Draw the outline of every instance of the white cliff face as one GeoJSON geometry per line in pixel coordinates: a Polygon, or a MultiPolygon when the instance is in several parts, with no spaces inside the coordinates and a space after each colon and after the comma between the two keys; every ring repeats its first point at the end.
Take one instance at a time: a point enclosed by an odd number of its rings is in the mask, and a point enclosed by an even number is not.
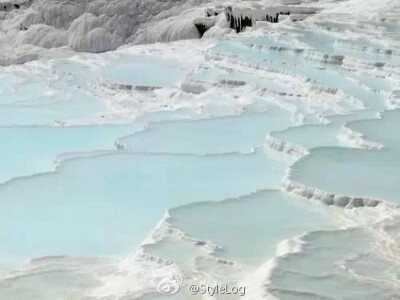
{"type": "MultiPolygon", "coordinates": [[[[145,27],[141,27],[137,32],[135,36],[131,37],[130,41],[138,43],[144,43],[165,42],[186,39],[191,39],[200,38],[200,34],[193,23],[192,19],[187,16],[184,17],[180,16],[174,16],[158,22],[154,22],[153,26],[145,27]]],[[[198,10],[195,10],[195,14],[203,13],[203,9],[200,13],[198,10]]]]}
{"type": "MultiPolygon", "coordinates": [[[[166,42],[184,39],[191,39],[203,37],[208,38],[220,37],[232,33],[232,29],[239,32],[250,26],[257,28],[262,26],[264,22],[275,23],[285,21],[300,21],[317,13],[316,20],[322,16],[327,20],[331,17],[327,12],[335,12],[337,4],[332,8],[329,3],[312,2],[308,1],[301,3],[296,0],[282,0],[278,1],[270,0],[247,1],[235,0],[224,2],[217,0],[0,0],[0,65],[6,65],[24,62],[44,56],[48,53],[45,49],[50,49],[63,47],[80,52],[101,52],[113,50],[127,43],[143,43],[166,42]],[[204,24],[205,30],[197,29],[195,20],[200,20],[200,25],[204,24]],[[258,21],[260,26],[255,26],[258,21]]],[[[342,64],[342,57],[324,57],[328,62],[342,64]]],[[[378,15],[374,18],[381,20],[378,15]]]]}
{"type": "Polygon", "coordinates": [[[0,59],[0,65],[6,65],[24,62],[45,55],[44,49],[49,49],[62,47],[81,52],[101,52],[113,50],[127,43],[143,43],[166,42],[184,39],[200,38],[204,33],[196,27],[194,20],[199,19],[204,19],[206,23],[212,23],[207,29],[205,37],[210,38],[219,37],[231,32],[231,28],[241,31],[245,26],[252,26],[251,20],[264,20],[268,14],[274,14],[274,18],[281,13],[290,13],[316,11],[312,8],[300,7],[296,5],[289,7],[285,5],[285,1],[277,3],[270,1],[245,1],[234,0],[229,3],[222,3],[216,0],[5,0],[0,0],[0,49],[3,55],[0,59]],[[233,5],[235,9],[227,11],[228,5],[233,5]],[[265,6],[275,5],[271,8],[260,9],[265,6]]]}
{"type": "MultiPolygon", "coordinates": [[[[110,26],[103,27],[103,25],[108,24],[109,20],[106,15],[97,16],[92,13],[84,13],[72,22],[68,30],[69,31],[68,46],[69,46],[76,51],[100,52],[114,49],[124,43],[124,32],[116,32],[111,30],[110,26]]],[[[122,22],[125,17],[122,16],[120,18],[122,22]]],[[[122,31],[119,25],[120,31],[122,31]]]]}
{"type": "Polygon", "coordinates": [[[187,1],[171,0],[117,0],[108,1],[102,0],[27,0],[22,1],[15,0],[15,2],[3,2],[0,11],[0,46],[4,55],[1,59],[0,64],[9,64],[21,62],[39,54],[40,48],[53,48],[66,46],[75,51],[96,52],[102,52],[115,49],[126,43],[135,41],[137,36],[138,42],[157,42],[171,41],[179,39],[198,38],[199,34],[190,18],[204,16],[204,9],[201,4],[209,2],[208,0],[191,0],[187,1]],[[21,49],[26,58],[22,58],[21,49]],[[190,8],[190,12],[184,12],[190,8]]]}

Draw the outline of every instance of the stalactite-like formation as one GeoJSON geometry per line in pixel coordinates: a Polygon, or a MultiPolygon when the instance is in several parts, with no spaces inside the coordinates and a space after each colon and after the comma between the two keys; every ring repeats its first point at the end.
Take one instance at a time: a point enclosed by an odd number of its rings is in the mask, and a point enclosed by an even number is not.
{"type": "Polygon", "coordinates": [[[303,7],[281,6],[273,7],[257,10],[234,8],[230,6],[225,8],[225,12],[226,16],[231,28],[235,30],[239,33],[247,27],[252,27],[257,21],[261,21],[273,23],[279,23],[279,15],[288,15],[301,13],[303,16],[315,13],[316,10],[312,8],[303,7]]]}

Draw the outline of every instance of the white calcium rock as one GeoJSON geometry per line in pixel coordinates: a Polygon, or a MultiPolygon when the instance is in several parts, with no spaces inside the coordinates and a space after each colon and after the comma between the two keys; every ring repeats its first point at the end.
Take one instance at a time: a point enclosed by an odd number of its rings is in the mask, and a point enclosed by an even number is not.
{"type": "Polygon", "coordinates": [[[17,1],[12,3],[8,1],[4,10],[0,11],[0,51],[2,55],[0,61],[2,65],[22,62],[44,55],[45,49],[56,48],[66,46],[76,51],[93,52],[101,52],[115,49],[124,44],[132,42],[138,43],[171,41],[180,39],[199,38],[199,33],[192,21],[197,17],[204,16],[205,7],[200,6],[211,1],[207,0],[188,0],[184,1],[166,0],[82,0],[78,1],[64,0],[22,0],[17,1]],[[42,48],[41,53],[37,48],[42,48]]]}
{"type": "Polygon", "coordinates": [[[282,190],[288,193],[308,200],[312,200],[319,201],[326,205],[333,205],[338,207],[347,208],[374,207],[378,206],[383,200],[348,196],[342,195],[337,195],[320,190],[316,188],[306,186],[300,183],[291,181],[290,179],[285,179],[282,183],[282,190]]]}

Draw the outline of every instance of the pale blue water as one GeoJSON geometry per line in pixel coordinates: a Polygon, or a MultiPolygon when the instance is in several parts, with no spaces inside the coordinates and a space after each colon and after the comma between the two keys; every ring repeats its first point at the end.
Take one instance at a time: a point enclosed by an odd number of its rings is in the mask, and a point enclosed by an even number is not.
{"type": "Polygon", "coordinates": [[[276,246],[281,240],[300,235],[307,231],[329,227],[331,221],[327,212],[319,208],[285,195],[278,191],[270,191],[263,191],[236,199],[231,199],[216,203],[212,202],[195,204],[171,210],[171,223],[190,235],[203,240],[212,241],[223,248],[216,255],[256,267],[269,258],[275,255],[276,246]],[[207,223],[201,220],[207,215],[207,223]]]}
{"type": "Polygon", "coordinates": [[[289,113],[281,109],[272,106],[268,111],[262,113],[220,118],[208,120],[171,122],[156,123],[152,124],[150,129],[140,133],[120,139],[119,142],[127,147],[127,149],[137,152],[180,153],[190,153],[203,155],[209,153],[222,153],[237,152],[248,153],[255,147],[260,147],[264,142],[266,133],[275,130],[283,129],[288,127],[292,124],[289,113]]]}
{"type": "Polygon", "coordinates": [[[397,159],[400,152],[387,149],[376,151],[336,148],[319,148],[312,150],[310,155],[294,165],[291,177],[294,181],[302,183],[308,186],[318,188],[324,191],[328,192],[361,197],[371,197],[380,199],[384,199],[400,203],[398,183],[400,179],[400,166],[397,159]],[[343,184],[351,181],[351,185],[343,184]],[[325,176],[320,176],[322,171],[325,176]]]}
{"type": "Polygon", "coordinates": [[[287,90],[288,86],[278,81],[271,80],[271,78],[264,78],[259,75],[234,71],[229,69],[229,71],[217,69],[205,69],[189,75],[187,78],[189,79],[205,81],[210,81],[214,83],[219,83],[230,80],[233,81],[239,81],[245,84],[253,84],[257,86],[262,87],[269,89],[273,91],[280,91],[287,90]]]}
{"type": "Polygon", "coordinates": [[[10,91],[0,94],[0,106],[15,104],[14,105],[35,105],[46,104],[55,101],[55,97],[53,97],[45,93],[54,92],[49,87],[47,82],[39,81],[30,81],[24,82],[23,81],[19,82],[6,84],[10,87],[12,87],[10,91]]]}
{"type": "Polygon", "coordinates": [[[0,77],[0,90],[2,94],[8,91],[10,91],[10,87],[15,84],[21,81],[20,80],[18,77],[7,74],[1,74],[0,77]]]}
{"type": "Polygon", "coordinates": [[[42,259],[36,259],[30,262],[28,271],[20,273],[11,273],[9,278],[2,279],[0,283],[0,299],[34,299],[53,300],[62,297],[65,299],[76,299],[81,298],[83,293],[99,285],[99,280],[94,275],[106,274],[115,270],[115,267],[109,265],[116,262],[111,259],[105,258],[86,258],[60,257],[49,257],[42,259]]]}
{"type": "MultiPolygon", "coordinates": [[[[388,112],[385,102],[392,91],[397,74],[385,68],[362,67],[358,70],[317,61],[313,55],[324,53],[354,57],[365,63],[379,62],[398,63],[398,57],[343,48],[329,32],[314,33],[301,25],[288,25],[285,34],[279,37],[268,36],[231,38],[218,41],[209,52],[229,55],[231,62],[209,60],[194,69],[177,61],[162,59],[155,55],[99,54],[91,65],[68,60],[53,61],[49,74],[30,74],[28,79],[8,74],[0,77],[0,184],[0,276],[0,298],[21,300],[30,299],[81,299],[83,295],[104,283],[102,275],[125,276],[127,271],[116,270],[117,262],[132,254],[152,231],[168,210],[171,217],[168,221],[187,236],[220,246],[213,257],[191,242],[172,235],[154,244],[143,246],[144,252],[175,262],[189,280],[200,277],[218,279],[222,282],[238,280],[275,256],[277,245],[286,239],[304,234],[302,251],[279,257],[268,284],[265,276],[261,289],[283,299],[396,299],[398,292],[390,285],[398,279],[396,256],[397,217],[370,226],[371,233],[359,225],[351,229],[338,230],[343,210],[292,197],[279,190],[283,177],[332,193],[378,198],[399,203],[400,164],[399,110],[388,112]],[[82,124],[102,122],[115,113],[110,105],[110,95],[119,100],[115,91],[102,92],[104,81],[113,83],[150,86],[164,88],[160,93],[186,108],[162,111],[153,106],[152,112],[146,112],[146,100],[157,104],[158,98],[151,93],[143,93],[134,113],[145,112],[140,117],[129,116],[133,124],[123,125],[52,127],[48,124],[82,124]],[[285,159],[278,159],[263,145],[268,134],[305,147],[311,152],[289,168],[285,159]],[[364,103],[366,110],[349,111],[355,106],[344,97],[331,104],[329,99],[310,103],[308,83],[338,89],[364,103]],[[385,147],[381,150],[352,149],[337,137],[343,125],[362,133],[365,139],[382,143],[385,147]],[[204,80],[212,90],[200,95],[183,92],[178,85],[186,80],[204,80]],[[301,52],[272,50],[267,47],[293,47],[295,38],[314,49],[301,52]],[[283,80],[280,72],[302,75],[310,79],[290,85],[290,75],[283,80]],[[53,256],[33,261],[21,274],[9,270],[33,258],[53,256]],[[282,94],[262,95],[264,89],[301,95],[289,99],[282,94]],[[247,84],[242,87],[224,86],[222,80],[241,80],[247,84]],[[240,71],[249,63],[256,64],[257,75],[240,71]],[[302,125],[291,119],[311,108],[302,125]],[[54,158],[68,158],[54,173],[54,158]],[[318,123],[321,115],[332,122],[328,126],[318,123]],[[198,110],[189,109],[198,102],[208,102],[198,110]],[[350,114],[328,116],[337,109],[350,114]],[[254,49],[248,45],[262,45],[266,48],[254,49]],[[377,112],[383,112],[382,119],[376,119],[377,112]],[[218,260],[236,261],[233,265],[218,260]],[[3,274],[16,277],[4,279],[3,274]]],[[[365,39],[350,39],[345,42],[371,46],[365,39]]],[[[154,291],[138,299],[163,299],[154,291]]],[[[188,299],[187,290],[183,290],[170,299],[188,299]]],[[[347,24],[331,23],[341,29],[352,30],[347,24]]],[[[141,267],[133,263],[131,267],[136,271],[141,267]]]]}
{"type": "Polygon", "coordinates": [[[369,77],[367,76],[353,76],[356,78],[362,82],[362,83],[367,85],[368,86],[372,89],[377,90],[389,91],[389,93],[392,89],[392,85],[388,83],[386,78],[384,78],[376,76],[369,77]]]}
{"type": "Polygon", "coordinates": [[[110,67],[106,67],[101,71],[101,79],[115,83],[138,85],[161,87],[172,85],[177,83],[184,76],[185,72],[184,66],[180,66],[178,62],[160,59],[156,59],[152,56],[141,55],[143,56],[133,56],[125,57],[115,65],[110,67]]]}
{"type": "Polygon", "coordinates": [[[361,38],[353,40],[349,39],[339,39],[335,41],[326,34],[322,32],[317,33],[317,32],[306,31],[303,36],[298,39],[308,45],[321,52],[336,55],[341,55],[347,58],[352,58],[363,61],[367,63],[381,62],[396,65],[400,63],[400,58],[398,55],[394,55],[388,54],[384,52],[374,52],[371,50],[375,49],[374,45],[365,41],[361,38]],[[359,44],[368,46],[370,51],[366,50],[352,49],[350,45],[361,45],[359,44]]]}
{"type": "Polygon", "coordinates": [[[382,114],[382,118],[376,120],[370,121],[362,121],[352,122],[346,126],[350,128],[355,131],[362,133],[366,140],[374,141],[378,142],[382,144],[387,148],[392,149],[396,151],[400,149],[400,132],[396,129],[400,129],[400,110],[395,110],[391,111],[387,111],[382,114]]]}
{"type": "Polygon", "coordinates": [[[17,177],[53,171],[55,161],[58,155],[63,153],[72,152],[103,150],[111,150],[115,149],[114,142],[118,137],[136,132],[142,130],[142,125],[124,125],[61,127],[48,127],[42,126],[20,127],[0,127],[0,135],[3,142],[0,148],[0,164],[2,167],[0,170],[0,182],[4,182],[17,177]]]}
{"type": "Polygon", "coordinates": [[[295,164],[291,173],[291,179],[302,183],[311,187],[315,187],[327,192],[338,193],[344,195],[348,195],[364,197],[373,197],[392,201],[400,203],[399,192],[400,173],[399,154],[399,131],[393,128],[399,128],[399,111],[393,111],[382,114],[382,119],[366,121],[359,121],[351,123],[349,127],[364,134],[365,139],[382,143],[385,147],[381,150],[370,151],[354,149],[326,147],[311,150],[310,155],[304,158],[295,164]],[[325,176],[320,176],[322,171],[325,176]],[[352,184],[345,184],[350,181],[352,184]]]}
{"type": "Polygon", "coordinates": [[[15,126],[46,125],[56,122],[60,122],[81,123],[95,120],[98,122],[107,110],[105,103],[91,91],[82,87],[90,87],[90,82],[94,80],[89,72],[79,64],[74,64],[61,62],[54,65],[53,73],[48,76],[38,75],[33,75],[17,84],[13,84],[14,91],[0,95],[0,126],[15,126]]]}
{"type": "Polygon", "coordinates": [[[317,125],[315,124],[308,124],[300,126],[291,127],[281,131],[271,132],[272,136],[281,140],[289,142],[293,144],[300,145],[308,149],[325,146],[330,146],[345,147],[349,145],[347,143],[339,139],[340,128],[350,122],[355,120],[372,119],[377,118],[377,113],[370,110],[362,110],[346,115],[339,115],[327,117],[326,118],[330,123],[326,125],[322,124],[317,125]]]}
{"type": "Polygon", "coordinates": [[[302,74],[315,81],[322,86],[339,89],[361,101],[368,107],[381,111],[386,108],[383,102],[385,98],[380,94],[374,93],[358,85],[352,80],[346,78],[345,73],[334,65],[328,65],[317,62],[306,60],[289,52],[254,50],[247,48],[240,47],[231,43],[225,42],[219,44],[212,49],[215,51],[237,56],[242,60],[257,64],[270,66],[297,73],[302,74]]]}
{"type": "Polygon", "coordinates": [[[357,229],[337,231],[318,231],[309,234],[303,239],[307,242],[302,253],[290,255],[279,260],[279,267],[272,273],[272,284],[269,289],[274,295],[283,299],[295,300],[300,299],[349,299],[353,300],[360,299],[398,299],[398,290],[395,285],[396,279],[399,274],[398,269],[391,267],[376,251],[373,238],[367,230],[357,229]],[[389,279],[389,284],[381,279],[389,279]]]}
{"type": "Polygon", "coordinates": [[[92,84],[98,80],[98,73],[100,67],[95,65],[88,65],[72,61],[64,60],[66,61],[60,60],[62,61],[56,61],[54,68],[62,74],[55,83],[54,86],[61,89],[66,88],[70,88],[79,89],[84,86],[88,86],[92,84]]]}
{"type": "Polygon", "coordinates": [[[167,208],[187,203],[210,200],[220,200],[249,193],[261,189],[278,187],[280,179],[284,173],[284,167],[277,162],[268,159],[265,153],[259,151],[255,154],[245,155],[233,154],[202,157],[189,155],[144,155],[124,153],[69,161],[62,165],[56,173],[17,180],[2,186],[0,192],[2,215],[0,219],[1,229],[0,238],[5,246],[0,249],[2,262],[6,262],[48,255],[64,254],[71,255],[104,255],[127,254],[147,236],[155,225],[162,217],[167,208]],[[232,187],[228,189],[221,189],[227,182],[232,187]],[[38,185],[45,188],[37,189],[38,185]],[[246,173],[246,180],[242,179],[246,173]]]}
{"type": "Polygon", "coordinates": [[[100,121],[105,109],[104,104],[99,103],[97,99],[88,97],[87,99],[72,96],[71,99],[54,103],[41,105],[9,106],[0,106],[0,126],[18,126],[41,125],[47,125],[56,122],[62,122],[69,121],[72,123],[80,123],[81,121],[86,119],[100,121]]]}

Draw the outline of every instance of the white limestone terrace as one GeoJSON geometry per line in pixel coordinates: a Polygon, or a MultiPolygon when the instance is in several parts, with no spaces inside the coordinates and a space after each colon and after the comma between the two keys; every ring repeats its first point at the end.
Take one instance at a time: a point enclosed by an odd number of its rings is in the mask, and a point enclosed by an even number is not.
{"type": "MultiPolygon", "coordinates": [[[[50,51],[44,50],[63,47],[69,50],[85,52],[101,52],[113,50],[125,44],[132,43],[167,42],[182,39],[200,38],[205,33],[200,31],[193,22],[197,18],[202,18],[208,29],[216,23],[215,19],[220,12],[226,12],[227,7],[234,7],[233,15],[239,12],[249,14],[255,11],[264,15],[272,8],[260,9],[279,5],[275,10],[283,10],[287,13],[293,10],[302,11],[300,2],[283,0],[279,2],[269,0],[265,1],[248,1],[244,2],[237,0],[226,2],[211,0],[0,0],[0,50],[2,54],[0,58],[0,65],[6,65],[22,63],[39,58],[45,55],[52,55],[50,51]]],[[[228,20],[232,17],[228,14],[226,18],[220,18],[219,26],[224,28],[223,33],[230,33],[228,20]]]]}

